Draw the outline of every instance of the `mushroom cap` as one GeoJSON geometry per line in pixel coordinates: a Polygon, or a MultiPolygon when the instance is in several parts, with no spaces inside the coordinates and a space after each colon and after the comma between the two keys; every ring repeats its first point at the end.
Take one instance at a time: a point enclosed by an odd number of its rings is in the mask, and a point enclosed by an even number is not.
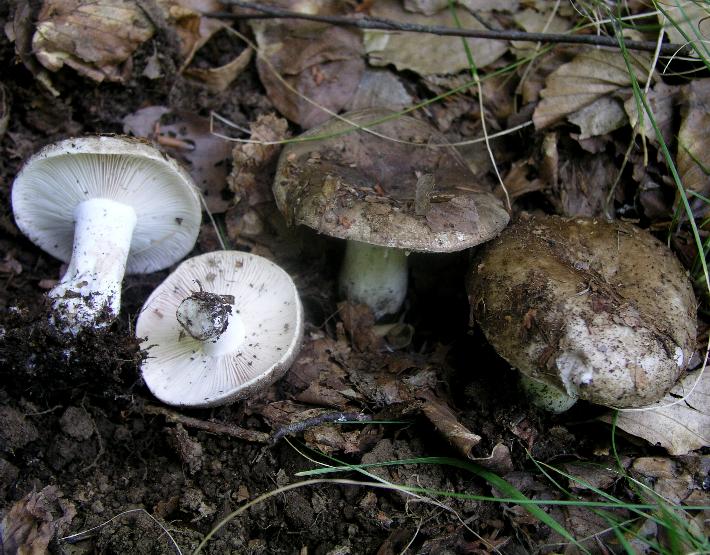
{"type": "Polygon", "coordinates": [[[201,209],[197,190],[187,172],[175,161],[146,143],[129,137],[111,136],[89,136],[64,140],[47,146],[29,159],[15,179],[12,190],[12,204],[16,222],[21,231],[46,252],[67,263],[71,259],[74,233],[74,209],[83,201],[95,198],[107,198],[130,206],[135,210],[137,218],[126,267],[127,273],[147,273],[165,268],[184,257],[194,246],[201,220],[201,209]]]}
{"type": "Polygon", "coordinates": [[[674,384],[687,365],[695,346],[697,306],[687,274],[671,251],[648,232],[624,222],[581,218],[568,219],[548,216],[522,219],[509,226],[499,237],[484,247],[474,263],[468,283],[469,298],[475,317],[489,341],[501,356],[526,375],[593,403],[616,407],[634,407],[647,405],[661,398],[674,384]]]}
{"type": "Polygon", "coordinates": [[[470,169],[459,154],[440,133],[426,123],[408,116],[391,117],[395,113],[378,107],[342,114],[360,126],[389,117],[393,119],[368,126],[370,130],[395,140],[380,137],[334,118],[300,136],[308,141],[289,143],[281,153],[273,189],[277,205],[290,224],[303,224],[334,237],[359,241],[381,246],[428,252],[447,252],[460,250],[485,242],[499,233],[510,219],[502,204],[490,192],[478,186],[470,169]]]}
{"type": "Polygon", "coordinates": [[[303,333],[303,311],[296,287],[289,275],[274,263],[260,256],[236,251],[214,251],[185,260],[156,289],[145,302],[136,325],[136,336],[143,339],[149,355],[142,365],[142,375],[151,392],[160,400],[171,405],[201,407],[217,406],[250,396],[278,379],[287,371],[300,350],[303,333]],[[233,352],[216,356],[208,354],[203,348],[204,343],[188,335],[177,321],[176,312],[180,303],[194,292],[197,282],[205,292],[234,296],[233,312],[242,319],[246,332],[246,338],[233,352]]]}

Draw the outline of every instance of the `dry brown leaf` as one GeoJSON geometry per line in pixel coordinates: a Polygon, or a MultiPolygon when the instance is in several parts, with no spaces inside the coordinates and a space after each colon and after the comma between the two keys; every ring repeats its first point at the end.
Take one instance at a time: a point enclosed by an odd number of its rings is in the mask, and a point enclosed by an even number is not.
{"type": "Polygon", "coordinates": [[[55,486],[47,486],[39,492],[32,492],[14,504],[4,516],[0,524],[0,544],[3,553],[15,553],[23,555],[42,555],[48,552],[48,545],[56,533],[65,531],[77,513],[74,505],[63,499],[61,491],[55,486]]]}
{"type": "MultiPolygon", "coordinates": [[[[698,381],[699,371],[689,373],[657,404],[659,408],[637,411],[620,411],[617,422],[618,427],[628,433],[642,438],[655,445],[661,445],[672,455],[683,455],[705,446],[710,446],[710,372],[706,369],[698,381]],[[677,401],[688,394],[685,400],[670,406],[664,406],[677,401]],[[696,381],[695,389],[688,395],[696,381]]],[[[612,421],[608,415],[603,420],[608,422],[612,421]]]]}
{"type": "MultiPolygon", "coordinates": [[[[710,5],[696,0],[672,0],[663,4],[663,11],[658,11],[658,18],[671,43],[687,45],[692,40],[701,51],[703,47],[698,41],[706,41],[710,30],[710,5]]],[[[693,56],[699,56],[694,51],[693,56]]]]}
{"type": "MultiPolygon", "coordinates": [[[[349,102],[357,87],[364,69],[362,38],[359,31],[347,28],[296,20],[271,21],[267,20],[253,20],[251,24],[261,54],[257,60],[257,69],[268,96],[278,110],[287,118],[305,128],[310,128],[329,119],[330,115],[319,107],[309,102],[289,89],[273,72],[280,74],[291,87],[317,104],[335,112],[340,111],[349,102]]],[[[326,4],[325,9],[335,8],[336,4],[330,6],[326,4]]]]}
{"type": "MultiPolygon", "coordinates": [[[[649,105],[653,113],[656,122],[667,144],[671,141],[673,130],[673,106],[678,95],[679,87],[665,84],[659,81],[649,90],[646,96],[649,105]]],[[[639,123],[638,104],[635,97],[632,96],[623,104],[632,126],[636,128],[639,123]]],[[[642,106],[643,126],[637,130],[644,136],[657,143],[657,139],[655,131],[648,116],[642,106]]]]}
{"type": "Polygon", "coordinates": [[[412,104],[413,100],[412,96],[407,92],[399,78],[389,71],[380,69],[365,69],[354,95],[346,107],[346,111],[376,107],[381,107],[393,110],[399,110],[412,104]]]}
{"type": "Polygon", "coordinates": [[[448,405],[429,390],[422,390],[415,393],[417,397],[423,399],[422,412],[431,423],[442,435],[449,442],[466,458],[471,458],[472,449],[480,443],[482,437],[469,430],[461,423],[448,405]]]}
{"type": "Polygon", "coordinates": [[[185,69],[184,74],[185,75],[204,84],[209,91],[214,93],[218,93],[226,90],[229,86],[243,71],[248,65],[251,60],[253,53],[251,47],[244,50],[231,61],[224,65],[218,67],[203,69],[205,68],[189,67],[185,69]]]}
{"type": "Polygon", "coordinates": [[[604,96],[599,98],[589,105],[584,107],[569,115],[567,119],[572,123],[579,126],[580,130],[579,139],[585,139],[596,136],[604,135],[622,127],[627,123],[627,117],[622,103],[616,99],[608,96],[604,96]]]}
{"type": "Polygon", "coordinates": [[[202,191],[208,210],[212,213],[222,213],[232,204],[230,200],[224,198],[222,194],[226,189],[227,165],[231,148],[229,143],[211,133],[209,120],[190,112],[170,112],[167,108],[159,106],[150,106],[124,117],[124,132],[155,141],[169,154],[184,164],[198,187],[202,191]],[[161,123],[169,120],[171,123],[161,123]]]}
{"type": "Polygon", "coordinates": [[[155,27],[134,0],[97,0],[90,2],[79,0],[46,0],[39,13],[37,25],[32,41],[34,54],[43,66],[52,71],[56,71],[66,64],[81,74],[97,81],[122,81],[130,71],[131,56],[138,46],[152,37],[155,27]]]}
{"type": "MultiPolygon", "coordinates": [[[[281,145],[273,145],[249,143],[237,143],[232,150],[233,163],[231,173],[226,179],[230,189],[235,195],[235,201],[239,202],[243,200],[250,206],[273,199],[271,189],[276,158],[281,150],[281,145]]],[[[259,115],[255,122],[250,123],[251,140],[269,142],[279,141],[288,137],[288,121],[273,114],[259,115]]]]}
{"type": "MultiPolygon", "coordinates": [[[[495,11],[513,13],[518,9],[519,4],[519,0],[498,0],[492,4],[489,0],[455,0],[456,4],[465,7],[472,12],[485,12],[494,9],[495,11]]],[[[404,0],[404,8],[408,11],[431,15],[437,12],[448,8],[449,4],[449,0],[404,0]]]]}
{"type": "MultiPolygon", "coordinates": [[[[623,56],[617,52],[589,49],[579,54],[570,62],[562,65],[547,77],[545,89],[540,93],[542,98],[534,111],[533,120],[536,128],[540,129],[556,123],[564,117],[591,104],[599,98],[617,91],[622,88],[630,86],[631,82],[623,56]]],[[[648,73],[649,55],[636,53],[631,56],[631,63],[638,81],[645,82],[648,73]]]]}
{"type": "MultiPolygon", "coordinates": [[[[677,166],[684,187],[706,196],[710,194],[710,136],[707,131],[710,126],[710,79],[704,79],[691,82],[684,91],[684,105],[682,111],[682,121],[678,138],[677,166]]],[[[708,209],[704,200],[697,199],[691,199],[691,206],[705,214],[708,209]]]]}
{"type": "MultiPolygon", "coordinates": [[[[374,30],[369,30],[364,33],[365,47],[372,65],[381,66],[392,64],[399,70],[411,70],[423,76],[456,73],[469,68],[469,62],[460,37],[447,37],[428,34],[402,33],[374,30]]],[[[399,22],[456,27],[456,23],[448,9],[429,16],[409,13],[404,10],[398,0],[378,0],[370,11],[371,16],[395,20],[399,22]]],[[[484,68],[502,56],[508,49],[507,42],[471,38],[466,39],[474,56],[477,67],[484,68]]],[[[465,9],[457,8],[457,16],[462,27],[468,29],[483,29],[483,25],[465,9]]]]}

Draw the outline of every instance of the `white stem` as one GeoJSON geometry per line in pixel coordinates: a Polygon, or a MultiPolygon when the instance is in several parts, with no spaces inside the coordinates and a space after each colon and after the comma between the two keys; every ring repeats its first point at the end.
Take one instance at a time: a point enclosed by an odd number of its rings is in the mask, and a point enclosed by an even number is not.
{"type": "Polygon", "coordinates": [[[577,397],[570,396],[564,391],[546,383],[520,373],[520,383],[529,399],[535,406],[553,413],[558,414],[568,410],[577,402],[577,397]]]}
{"type": "Polygon", "coordinates": [[[215,339],[211,339],[203,342],[202,345],[203,350],[206,354],[214,357],[218,357],[235,351],[241,346],[246,339],[246,328],[241,317],[237,312],[237,307],[232,304],[232,312],[228,317],[228,324],[226,330],[215,339]]]}
{"type": "Polygon", "coordinates": [[[407,290],[408,273],[406,252],[401,249],[377,246],[355,241],[348,241],[339,281],[341,295],[354,302],[368,305],[372,309],[376,319],[386,314],[391,314],[397,312],[403,303],[407,290]]]}
{"type": "Polygon", "coordinates": [[[47,294],[53,301],[54,314],[66,331],[76,334],[83,328],[99,328],[107,326],[120,312],[121,287],[136,221],[136,214],[132,207],[112,200],[98,198],[88,200],[78,204],[74,211],[75,225],[72,256],[65,274],[59,284],[47,294]]]}

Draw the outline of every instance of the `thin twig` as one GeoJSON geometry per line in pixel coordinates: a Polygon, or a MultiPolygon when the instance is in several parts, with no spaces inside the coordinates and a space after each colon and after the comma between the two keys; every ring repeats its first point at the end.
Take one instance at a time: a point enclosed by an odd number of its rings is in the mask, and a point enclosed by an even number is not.
{"type": "Polygon", "coordinates": [[[200,430],[217,435],[224,435],[248,441],[259,443],[268,443],[269,439],[269,435],[263,432],[251,430],[228,424],[202,420],[184,415],[166,408],[146,404],[143,408],[143,412],[147,414],[160,415],[172,422],[181,424],[187,427],[200,430]]]}
{"type": "MultiPolygon", "coordinates": [[[[539,33],[511,30],[465,29],[442,26],[431,26],[412,23],[399,22],[392,20],[364,15],[348,16],[307,14],[240,0],[222,0],[222,3],[255,10],[258,14],[220,14],[221,17],[238,19],[261,18],[279,18],[298,19],[368,29],[408,32],[498,40],[510,40],[530,42],[579,44],[618,48],[618,39],[612,36],[596,35],[575,35],[560,33],[539,33]]],[[[625,41],[626,49],[655,52],[658,47],[657,41],[625,41]]],[[[687,46],[671,43],[661,44],[660,54],[669,56],[676,55],[680,51],[687,51],[687,46]]]]}
{"type": "Polygon", "coordinates": [[[281,427],[272,434],[270,442],[272,445],[278,442],[282,438],[291,434],[301,432],[313,427],[326,423],[368,422],[373,418],[369,415],[359,413],[337,412],[326,413],[281,427]]]}

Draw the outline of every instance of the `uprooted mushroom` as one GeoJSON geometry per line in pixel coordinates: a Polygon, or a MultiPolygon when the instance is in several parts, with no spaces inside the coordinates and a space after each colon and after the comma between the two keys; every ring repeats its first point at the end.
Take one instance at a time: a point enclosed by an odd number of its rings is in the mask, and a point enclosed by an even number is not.
{"type": "Polygon", "coordinates": [[[486,247],[475,261],[468,284],[469,298],[475,318],[498,353],[525,375],[528,389],[539,403],[557,411],[566,409],[577,398],[612,407],[640,407],[657,401],[673,386],[686,368],[694,350],[696,331],[696,302],[686,272],[668,248],[649,233],[628,223],[579,218],[531,217],[520,219],[486,247]]]}
{"type": "Polygon", "coordinates": [[[248,253],[233,251],[217,251],[190,258],[183,262],[146,300],[136,325],[136,335],[143,339],[149,356],[142,364],[142,375],[151,392],[162,401],[173,406],[208,407],[220,405],[244,398],[271,384],[285,373],[300,351],[303,328],[303,310],[295,284],[285,271],[265,258],[248,253]]]}
{"type": "Polygon", "coordinates": [[[58,329],[75,334],[82,329],[105,327],[120,311],[121,287],[124,273],[145,273],[164,269],[184,257],[193,247],[199,230],[201,215],[198,193],[188,174],[177,163],[148,144],[129,137],[90,136],[65,140],[48,146],[29,159],[15,179],[12,190],[12,207],[18,227],[39,247],[69,265],[60,282],[48,293],[53,305],[53,317],[58,329]]]}
{"type": "Polygon", "coordinates": [[[410,251],[429,252],[451,252],[465,249],[492,239],[507,224],[509,217],[501,203],[483,186],[477,182],[463,159],[441,134],[424,122],[409,116],[401,116],[384,109],[374,108],[347,113],[307,132],[284,149],[280,157],[273,189],[277,205],[290,224],[304,224],[327,235],[348,240],[340,277],[340,293],[350,300],[369,305],[377,318],[398,311],[405,297],[408,279],[406,254],[410,251]]]}

